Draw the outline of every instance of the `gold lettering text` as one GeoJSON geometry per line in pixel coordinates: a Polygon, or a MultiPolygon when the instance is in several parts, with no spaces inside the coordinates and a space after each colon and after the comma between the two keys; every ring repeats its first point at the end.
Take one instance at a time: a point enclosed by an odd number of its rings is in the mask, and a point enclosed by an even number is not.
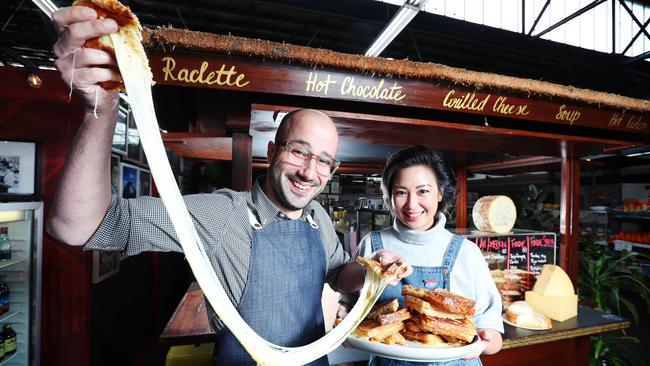
{"type": "Polygon", "coordinates": [[[556,114],[555,119],[561,121],[566,121],[570,122],[570,126],[571,125],[580,118],[581,114],[578,110],[571,110],[566,108],[566,105],[562,104],[559,109],[559,112],[556,114]]]}
{"type": "Polygon", "coordinates": [[[315,92],[322,93],[327,96],[328,92],[330,83],[335,85],[336,81],[331,79],[331,75],[327,74],[326,80],[318,80],[318,74],[314,72],[310,72],[308,79],[306,82],[307,85],[306,90],[308,92],[315,92]]]}
{"type": "Polygon", "coordinates": [[[648,122],[644,121],[642,116],[630,116],[630,117],[626,125],[627,127],[628,128],[638,130],[643,130],[647,129],[648,125],[648,122]]]}
{"type": "Polygon", "coordinates": [[[443,101],[443,106],[454,109],[461,109],[468,110],[483,111],[485,106],[489,100],[492,95],[489,94],[481,100],[477,98],[474,92],[466,94],[460,97],[454,97],[455,90],[450,90],[445,97],[443,101]]]}
{"type": "Polygon", "coordinates": [[[210,71],[206,76],[205,73],[211,67],[207,61],[203,61],[198,69],[194,68],[190,69],[186,68],[182,68],[176,72],[176,61],[171,57],[164,57],[162,60],[164,64],[162,69],[165,80],[181,81],[192,84],[203,84],[212,85],[216,84],[220,86],[234,86],[240,88],[247,85],[251,82],[247,80],[245,74],[239,73],[234,65],[227,68],[227,65],[223,64],[215,71],[210,71]]]}
{"type": "Polygon", "coordinates": [[[512,104],[508,103],[508,97],[501,96],[496,99],[492,109],[495,112],[506,115],[520,115],[524,116],[529,114],[529,111],[527,109],[527,105],[523,104],[512,104]]]}
{"type": "Polygon", "coordinates": [[[402,94],[402,86],[399,86],[396,81],[390,86],[384,86],[385,80],[381,79],[377,85],[368,84],[357,84],[354,77],[347,76],[342,82],[340,90],[341,95],[350,95],[359,98],[382,100],[387,100],[400,101],[406,97],[406,94],[402,94]]]}
{"type": "Polygon", "coordinates": [[[620,126],[621,122],[623,121],[624,115],[625,114],[614,113],[614,114],[611,118],[608,124],[608,127],[616,127],[620,126]]]}

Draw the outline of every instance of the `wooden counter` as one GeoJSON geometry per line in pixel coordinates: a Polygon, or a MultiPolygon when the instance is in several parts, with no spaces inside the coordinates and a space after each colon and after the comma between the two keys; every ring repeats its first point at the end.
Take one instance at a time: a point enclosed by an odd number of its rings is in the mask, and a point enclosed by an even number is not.
{"type": "Polygon", "coordinates": [[[193,344],[207,343],[214,341],[214,334],[210,326],[208,319],[204,296],[202,291],[196,282],[193,282],[184,296],[168,322],[160,336],[160,340],[170,345],[193,344]]]}
{"type": "MultiPolygon", "coordinates": [[[[525,359],[526,366],[543,365],[547,366],[551,359],[554,366],[567,365],[588,365],[591,346],[589,336],[610,331],[629,328],[629,321],[614,315],[602,312],[586,307],[580,306],[578,310],[578,316],[562,322],[553,321],[553,326],[550,330],[535,331],[519,328],[504,324],[505,329],[503,346],[502,351],[495,355],[480,357],[485,366],[494,365],[505,366],[512,365],[521,365],[525,359]]],[[[214,341],[214,335],[209,324],[203,293],[197,284],[193,283],[188,290],[160,336],[160,340],[170,345],[207,343],[214,341]]],[[[345,348],[340,351],[346,353],[345,348]]],[[[359,357],[357,352],[355,357],[359,357]]]]}
{"type": "Polygon", "coordinates": [[[553,364],[554,366],[567,365],[589,365],[589,360],[591,347],[590,336],[605,332],[628,328],[631,322],[620,317],[579,305],[578,316],[562,322],[552,321],[552,328],[548,330],[536,331],[519,328],[504,323],[503,349],[495,355],[489,356],[481,356],[482,363],[486,366],[497,365],[502,366],[521,365],[525,362],[526,366],[543,365],[553,364]]]}

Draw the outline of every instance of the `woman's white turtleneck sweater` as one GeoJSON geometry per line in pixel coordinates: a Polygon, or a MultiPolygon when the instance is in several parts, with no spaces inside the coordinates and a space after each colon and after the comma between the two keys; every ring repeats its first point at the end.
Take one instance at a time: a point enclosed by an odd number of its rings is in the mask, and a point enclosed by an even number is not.
{"type": "MultiPolygon", "coordinates": [[[[475,300],[476,302],[474,321],[478,328],[491,328],[503,333],[503,324],[501,316],[502,306],[501,298],[490,273],[487,263],[477,245],[468,240],[464,239],[451,274],[450,285],[450,291],[457,293],[475,300]]],[[[391,227],[380,231],[384,249],[392,250],[406,257],[410,264],[415,267],[437,267],[442,265],[443,257],[452,237],[452,233],[445,229],[446,218],[444,214],[439,213],[436,218],[436,224],[431,229],[424,231],[418,231],[409,229],[396,219],[391,227]]],[[[370,257],[372,250],[370,235],[366,235],[362,240],[359,246],[357,254],[366,257],[370,257]]]]}

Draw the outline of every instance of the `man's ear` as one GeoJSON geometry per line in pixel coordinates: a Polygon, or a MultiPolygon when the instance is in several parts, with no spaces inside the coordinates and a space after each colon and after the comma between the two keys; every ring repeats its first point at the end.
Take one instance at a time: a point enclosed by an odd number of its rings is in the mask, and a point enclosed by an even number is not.
{"type": "Polygon", "coordinates": [[[272,162],[275,150],[275,145],[273,141],[269,141],[267,145],[267,162],[270,163],[272,162]]]}

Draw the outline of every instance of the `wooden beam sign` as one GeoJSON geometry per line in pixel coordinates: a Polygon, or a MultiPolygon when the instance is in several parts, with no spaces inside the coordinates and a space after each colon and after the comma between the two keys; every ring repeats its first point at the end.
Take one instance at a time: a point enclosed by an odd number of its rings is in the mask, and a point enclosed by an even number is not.
{"type": "Polygon", "coordinates": [[[542,97],[528,98],[513,94],[482,91],[462,86],[448,86],[432,81],[385,78],[359,73],[274,63],[237,57],[176,53],[151,53],[150,60],[155,82],[159,84],[304,96],[387,104],[434,109],[568,125],[646,134],[650,134],[650,115],[609,108],[600,108],[582,103],[546,99],[542,97]]]}

